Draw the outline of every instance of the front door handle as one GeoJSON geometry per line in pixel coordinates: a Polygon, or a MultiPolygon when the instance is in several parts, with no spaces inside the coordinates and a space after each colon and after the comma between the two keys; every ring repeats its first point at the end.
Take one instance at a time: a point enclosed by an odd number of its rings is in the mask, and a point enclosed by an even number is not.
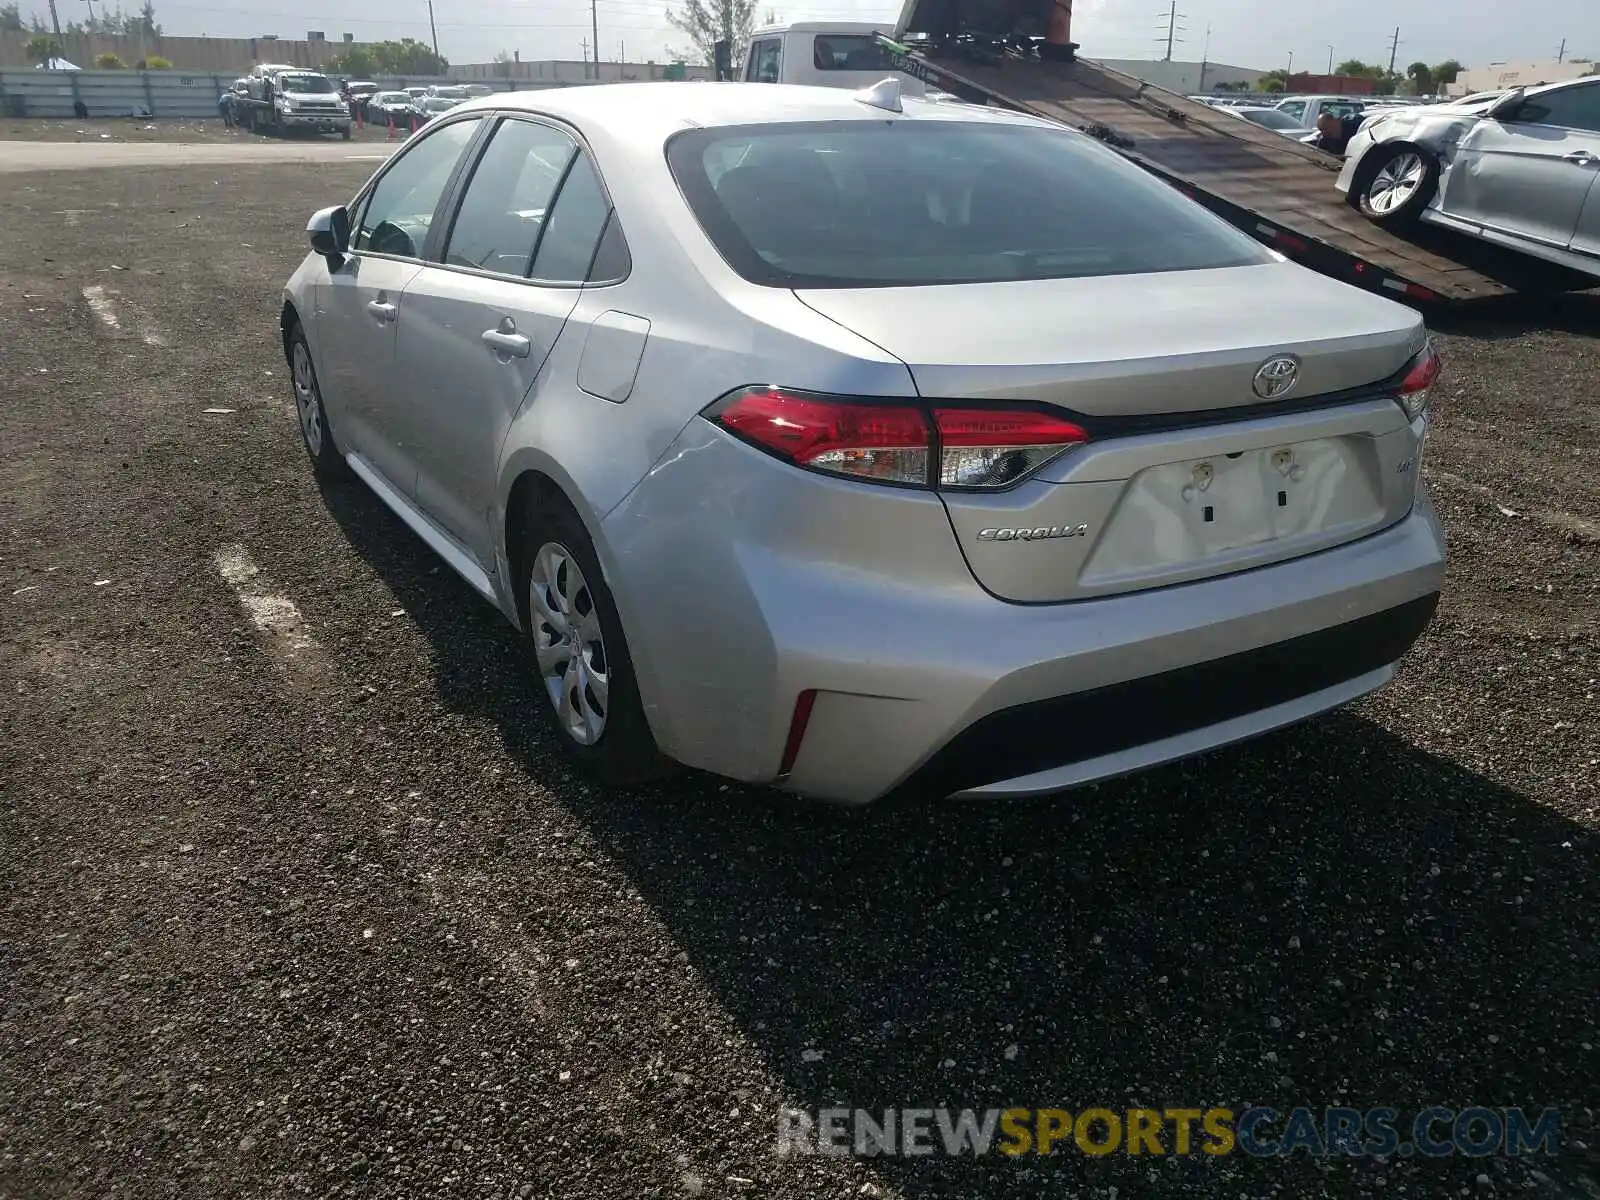
{"type": "Polygon", "coordinates": [[[1563,155],[1564,160],[1580,166],[1587,166],[1599,160],[1591,151],[1579,150],[1563,155]]]}
{"type": "Polygon", "coordinates": [[[531,352],[531,340],[525,335],[514,332],[514,325],[507,319],[500,328],[482,331],[481,338],[484,344],[490,347],[497,356],[527,358],[531,352]]]}
{"type": "Polygon", "coordinates": [[[397,315],[397,308],[395,304],[378,300],[368,301],[367,308],[368,312],[380,322],[390,322],[395,320],[397,315]]]}

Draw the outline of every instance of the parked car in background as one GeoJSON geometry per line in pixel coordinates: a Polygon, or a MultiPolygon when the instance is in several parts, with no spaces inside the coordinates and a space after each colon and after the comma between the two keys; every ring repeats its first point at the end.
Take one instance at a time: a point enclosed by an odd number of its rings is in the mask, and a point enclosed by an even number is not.
{"type": "Polygon", "coordinates": [[[280,320],[304,442],[318,472],[352,471],[525,636],[549,736],[580,766],[614,786],[655,777],[672,761],[813,796],[862,803],[896,789],[987,798],[1045,793],[1231,743],[1339,705],[1382,685],[1431,616],[1443,578],[1443,538],[1417,469],[1438,362],[1417,312],[1294,265],[1085,134],[1021,114],[848,89],[647,83],[501,94],[445,112],[385,164],[351,204],[312,217],[312,252],[287,284],[280,320]]]}
{"type": "Polygon", "coordinates": [[[384,126],[409,127],[414,118],[420,122],[424,117],[412,95],[404,91],[380,91],[366,101],[366,120],[371,124],[384,126]]]}
{"type": "Polygon", "coordinates": [[[473,98],[473,93],[464,85],[430,85],[427,90],[427,96],[462,101],[473,98]]]}
{"type": "Polygon", "coordinates": [[[1298,139],[1313,131],[1299,124],[1299,120],[1287,112],[1274,108],[1257,108],[1235,107],[1222,110],[1242,119],[1279,133],[1286,137],[1298,139]]]}
{"type": "Polygon", "coordinates": [[[462,98],[429,95],[424,97],[417,106],[423,121],[429,121],[451,110],[465,102],[462,98]]]}
{"type": "Polygon", "coordinates": [[[1401,228],[1423,221],[1517,250],[1568,269],[1600,279],[1600,78],[1584,78],[1531,89],[1516,89],[1489,101],[1405,108],[1375,116],[1352,138],[1337,185],[1352,205],[1377,224],[1401,228]]]}
{"type": "Polygon", "coordinates": [[[344,88],[344,94],[353,114],[359,112],[366,119],[366,106],[372,96],[381,90],[378,84],[370,81],[355,80],[347,83],[344,88]]]}
{"type": "Polygon", "coordinates": [[[429,94],[429,88],[425,86],[411,86],[404,89],[414,102],[419,102],[429,94]]]}

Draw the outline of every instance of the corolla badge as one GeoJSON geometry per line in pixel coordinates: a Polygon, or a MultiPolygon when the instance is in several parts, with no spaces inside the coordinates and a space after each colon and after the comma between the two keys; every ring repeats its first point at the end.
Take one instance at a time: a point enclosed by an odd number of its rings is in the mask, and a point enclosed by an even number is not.
{"type": "Polygon", "coordinates": [[[1268,360],[1259,367],[1255,373],[1252,386],[1255,394],[1264,399],[1278,399],[1288,394],[1297,385],[1299,374],[1299,363],[1294,357],[1280,356],[1268,360]]]}

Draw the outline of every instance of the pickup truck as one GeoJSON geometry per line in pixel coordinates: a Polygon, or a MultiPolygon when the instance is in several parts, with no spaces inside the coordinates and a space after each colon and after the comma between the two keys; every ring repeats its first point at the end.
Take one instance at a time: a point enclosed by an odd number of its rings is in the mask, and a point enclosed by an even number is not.
{"type": "Polygon", "coordinates": [[[351,135],[351,111],[331,79],[317,72],[283,64],[258,65],[246,78],[243,92],[235,91],[233,105],[236,121],[255,132],[286,134],[301,131],[317,133],[340,133],[347,141],[351,135]]]}
{"type": "Polygon", "coordinates": [[[894,74],[906,95],[924,96],[926,89],[922,80],[896,71],[878,37],[882,24],[841,22],[799,22],[762,27],[752,33],[746,61],[736,77],[747,82],[798,84],[859,89],[869,87],[894,74]]]}

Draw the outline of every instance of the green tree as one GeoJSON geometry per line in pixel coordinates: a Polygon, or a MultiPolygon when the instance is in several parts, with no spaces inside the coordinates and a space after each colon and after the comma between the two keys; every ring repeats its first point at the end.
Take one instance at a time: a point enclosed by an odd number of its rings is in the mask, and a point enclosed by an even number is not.
{"type": "Polygon", "coordinates": [[[442,56],[435,54],[431,48],[418,40],[409,37],[397,41],[387,41],[371,47],[380,73],[396,75],[445,75],[448,70],[448,61],[442,56]]]}
{"type": "Polygon", "coordinates": [[[136,64],[137,69],[152,71],[174,70],[174,65],[169,59],[159,55],[150,55],[136,64]]]}
{"type": "Polygon", "coordinates": [[[0,32],[24,32],[26,27],[21,16],[19,4],[14,2],[0,5],[0,32]]]}
{"type": "Polygon", "coordinates": [[[1281,68],[1265,73],[1255,84],[1255,90],[1265,93],[1284,93],[1287,89],[1288,72],[1281,68]]]}
{"type": "Polygon", "coordinates": [[[715,66],[715,43],[723,38],[731,42],[731,59],[736,71],[744,60],[754,22],[756,0],[685,0],[680,8],[667,10],[666,17],[668,22],[691,40],[694,56],[709,66],[715,66]]]}
{"type": "Polygon", "coordinates": [[[398,41],[388,41],[367,46],[352,46],[350,50],[326,60],[324,67],[328,72],[355,77],[369,77],[379,75],[423,76],[447,74],[448,60],[434,53],[428,45],[411,38],[398,41]]]}
{"type": "Polygon", "coordinates": [[[1437,87],[1455,83],[1463,68],[1459,62],[1452,58],[1435,65],[1431,69],[1433,81],[1437,87]]]}
{"type": "Polygon", "coordinates": [[[353,77],[368,77],[378,73],[372,54],[364,47],[356,46],[342,55],[337,55],[324,62],[325,69],[333,73],[349,75],[353,77]]]}
{"type": "Polygon", "coordinates": [[[126,66],[120,56],[112,52],[106,52],[98,55],[95,59],[96,67],[103,70],[120,70],[126,66]]]}
{"type": "Polygon", "coordinates": [[[45,63],[61,54],[60,47],[53,37],[46,35],[37,35],[30,38],[26,45],[25,50],[29,60],[38,63],[45,63]]]}
{"type": "Polygon", "coordinates": [[[1419,61],[1411,64],[1407,67],[1406,74],[1411,83],[1413,95],[1431,95],[1435,89],[1434,79],[1432,69],[1425,63],[1419,61]]]}

